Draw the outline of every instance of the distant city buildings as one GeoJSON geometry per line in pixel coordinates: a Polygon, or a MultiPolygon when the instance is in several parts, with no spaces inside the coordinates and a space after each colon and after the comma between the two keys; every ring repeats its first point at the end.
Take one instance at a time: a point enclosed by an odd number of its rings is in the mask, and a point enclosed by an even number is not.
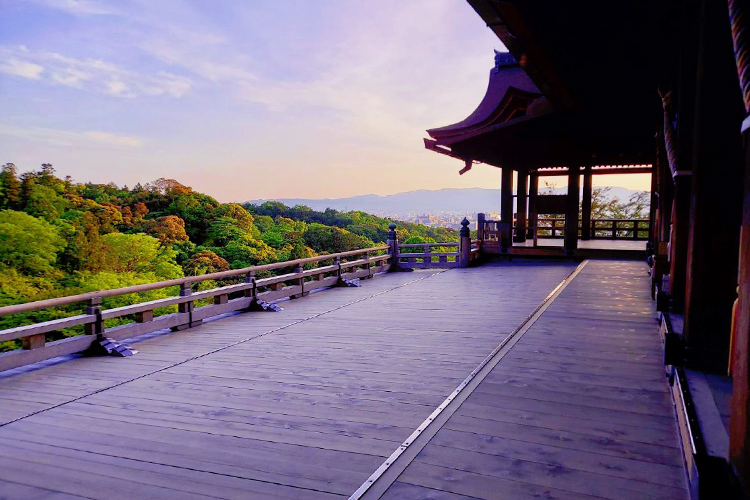
{"type": "MultiPolygon", "coordinates": [[[[399,213],[382,211],[372,214],[379,217],[388,218],[394,220],[420,224],[430,227],[439,227],[457,229],[461,228],[461,222],[465,217],[471,224],[473,229],[476,218],[476,213],[462,212],[442,212],[434,214],[430,213],[399,213]]],[[[487,213],[487,218],[499,217],[499,215],[492,213],[487,213]]]]}

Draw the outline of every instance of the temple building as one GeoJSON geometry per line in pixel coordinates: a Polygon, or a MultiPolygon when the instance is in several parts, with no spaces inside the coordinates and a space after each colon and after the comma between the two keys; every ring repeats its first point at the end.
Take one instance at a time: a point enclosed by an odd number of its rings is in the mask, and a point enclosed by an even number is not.
{"type": "Polygon", "coordinates": [[[496,53],[487,93],[475,111],[458,123],[428,130],[425,148],[463,161],[462,175],[478,163],[501,169],[501,218],[495,222],[478,215],[477,232],[483,254],[569,257],[610,256],[618,250],[649,261],[653,296],[660,311],[665,353],[665,376],[669,377],[683,440],[684,455],[694,498],[731,498],[740,488],[750,489],[750,437],[748,427],[750,304],[750,172],[746,158],[750,103],[750,76],[747,39],[748,1],[704,1],[546,2],[543,7],[532,1],[467,0],[509,51],[496,53]],[[614,173],[650,173],[652,178],[650,219],[596,225],[591,216],[592,176],[614,173]],[[547,175],[567,175],[568,195],[539,195],[539,177],[547,175]],[[593,247],[591,242],[602,238],[638,246],[593,247]],[[548,214],[557,214],[550,226],[541,222],[548,214]],[[549,244],[556,235],[563,244],[549,244]]]}

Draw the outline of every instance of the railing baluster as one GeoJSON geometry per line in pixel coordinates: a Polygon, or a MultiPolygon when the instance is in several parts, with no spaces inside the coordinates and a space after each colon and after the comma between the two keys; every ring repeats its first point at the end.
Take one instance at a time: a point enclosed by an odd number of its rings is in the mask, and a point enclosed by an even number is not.
{"type": "Polygon", "coordinates": [[[153,320],[153,310],[146,310],[148,311],[143,311],[135,313],[135,322],[138,323],[144,323],[149,322],[153,320]]]}
{"type": "Polygon", "coordinates": [[[45,346],[46,341],[46,337],[44,333],[40,333],[22,338],[22,349],[29,350],[41,348],[45,346]]]}

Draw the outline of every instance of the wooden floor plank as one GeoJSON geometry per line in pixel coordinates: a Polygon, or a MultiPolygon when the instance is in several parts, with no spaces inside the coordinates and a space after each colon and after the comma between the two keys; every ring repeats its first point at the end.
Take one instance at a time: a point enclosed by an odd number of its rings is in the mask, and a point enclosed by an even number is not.
{"type": "Polygon", "coordinates": [[[405,482],[427,488],[481,498],[516,497],[631,499],[635,498],[687,498],[686,478],[671,401],[664,375],[660,339],[648,287],[650,280],[642,263],[620,261],[589,261],[482,381],[399,476],[391,489],[405,482]]]}
{"type": "MultiPolygon", "coordinates": [[[[67,495],[88,495],[98,498],[118,480],[129,485],[112,498],[220,497],[307,498],[336,498],[351,493],[378,465],[507,334],[513,330],[574,267],[571,263],[512,263],[445,272],[400,273],[365,281],[361,288],[330,290],[283,303],[283,312],[237,314],[177,333],[152,335],[133,344],[141,353],[131,358],[80,358],[0,377],[0,396],[4,390],[15,410],[7,418],[27,417],[0,427],[0,460],[14,460],[13,481],[67,495]],[[490,310],[473,298],[476,287],[488,290],[488,299],[503,304],[490,310]]],[[[442,491],[405,482],[403,488],[440,498],[462,498],[442,491]]],[[[12,481],[8,472],[0,481],[12,481]]]]}

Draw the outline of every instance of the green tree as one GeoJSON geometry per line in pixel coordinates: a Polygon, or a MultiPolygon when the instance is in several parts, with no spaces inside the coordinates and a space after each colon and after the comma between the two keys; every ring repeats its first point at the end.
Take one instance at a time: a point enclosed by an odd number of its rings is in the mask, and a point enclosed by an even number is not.
{"type": "Polygon", "coordinates": [[[161,279],[170,279],[180,277],[183,269],[174,262],[176,251],[161,246],[159,240],[146,234],[133,234],[111,233],[103,236],[104,250],[106,257],[104,270],[118,273],[152,274],[161,279]]]}
{"type": "Polygon", "coordinates": [[[0,208],[9,208],[13,209],[18,208],[20,204],[21,184],[18,178],[16,166],[12,163],[7,163],[2,167],[2,171],[0,171],[0,208]]]}
{"type": "Polygon", "coordinates": [[[193,255],[183,266],[186,275],[193,276],[217,272],[229,270],[229,263],[224,259],[218,256],[215,252],[208,250],[203,250],[193,255]]]}
{"type": "Polygon", "coordinates": [[[55,271],[53,266],[57,257],[57,252],[63,248],[65,243],[54,226],[45,221],[21,212],[3,209],[0,213],[0,264],[13,268],[23,274],[34,276],[48,275],[55,271]]]}
{"type": "Polygon", "coordinates": [[[344,229],[326,226],[322,224],[315,223],[309,225],[304,234],[304,240],[307,245],[317,252],[326,253],[336,253],[374,246],[374,243],[368,239],[350,232],[344,229]]]}
{"type": "Polygon", "coordinates": [[[189,240],[185,230],[185,222],[180,218],[173,215],[160,217],[155,220],[148,220],[144,222],[144,228],[148,234],[157,238],[162,246],[171,246],[175,244],[185,242],[189,240]]]}

